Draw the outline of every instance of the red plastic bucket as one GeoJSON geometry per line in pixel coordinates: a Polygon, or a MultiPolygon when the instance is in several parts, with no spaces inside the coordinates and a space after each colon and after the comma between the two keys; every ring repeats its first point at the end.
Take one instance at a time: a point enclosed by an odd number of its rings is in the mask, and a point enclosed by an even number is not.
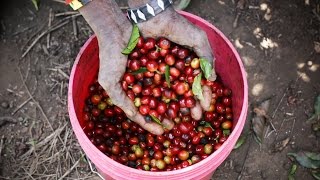
{"type": "Polygon", "coordinates": [[[243,129],[246,119],[248,104],[248,90],[245,70],[238,54],[235,49],[226,37],[215,27],[206,21],[194,15],[184,12],[179,12],[191,22],[205,31],[207,34],[216,58],[216,71],[221,77],[224,84],[228,87],[232,89],[233,95],[232,101],[233,103],[234,125],[232,133],[224,144],[216,151],[207,158],[196,164],[180,170],[165,172],[153,172],[137,170],[123,165],[112,160],[97,149],[89,140],[81,128],[83,110],[86,96],[88,95],[88,88],[90,83],[92,83],[97,74],[99,66],[98,45],[96,37],[92,36],[84,45],[79,53],[73,66],[69,82],[68,99],[68,110],[72,127],[81,146],[85,153],[95,165],[101,174],[106,179],[151,179],[155,180],[160,179],[210,179],[213,173],[221,163],[225,160],[232,150],[243,129]]]}

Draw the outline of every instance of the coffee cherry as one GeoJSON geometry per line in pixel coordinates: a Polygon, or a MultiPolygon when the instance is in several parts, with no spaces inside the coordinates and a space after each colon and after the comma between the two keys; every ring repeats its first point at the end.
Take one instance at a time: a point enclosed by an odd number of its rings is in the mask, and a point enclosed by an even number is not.
{"type": "Polygon", "coordinates": [[[223,94],[226,96],[231,96],[232,92],[230,89],[226,88],[223,90],[223,94]]]}
{"type": "Polygon", "coordinates": [[[188,133],[193,130],[194,127],[193,126],[190,122],[181,122],[178,126],[179,130],[184,134],[188,133]]]}
{"type": "Polygon", "coordinates": [[[152,95],[155,97],[160,97],[161,96],[161,92],[160,88],[156,87],[157,88],[153,88],[152,91],[152,95]]]}
{"type": "Polygon", "coordinates": [[[159,52],[161,57],[164,57],[170,53],[170,50],[166,49],[161,49],[160,52],[159,52]]]}
{"type": "Polygon", "coordinates": [[[140,62],[141,61],[135,60],[131,60],[129,64],[129,69],[133,71],[135,71],[139,69],[141,67],[140,62]]]}
{"type": "Polygon", "coordinates": [[[232,127],[232,122],[228,120],[226,121],[224,121],[221,125],[222,128],[226,130],[233,128],[232,127]]]}
{"type": "Polygon", "coordinates": [[[166,164],[164,160],[160,159],[156,161],[156,167],[161,170],[165,168],[166,166],[166,164]]]}
{"type": "Polygon", "coordinates": [[[204,127],[202,131],[202,132],[208,137],[212,136],[213,132],[212,128],[210,127],[204,127]]]}
{"type": "Polygon", "coordinates": [[[168,54],[165,58],[165,63],[170,66],[174,65],[175,63],[175,58],[172,54],[168,54]]]}
{"type": "Polygon", "coordinates": [[[176,59],[174,66],[179,70],[183,72],[185,68],[185,64],[183,60],[181,59],[177,60],[176,59]]]}
{"type": "Polygon", "coordinates": [[[204,147],[204,153],[207,154],[211,154],[213,151],[213,146],[210,144],[206,144],[204,147]]]}
{"type": "Polygon", "coordinates": [[[133,75],[129,73],[125,73],[123,77],[123,78],[127,83],[128,84],[133,84],[135,80],[134,76],[133,75]]]}
{"type": "Polygon", "coordinates": [[[148,58],[152,60],[155,60],[159,58],[160,54],[157,50],[153,50],[148,53],[148,58]]]}
{"type": "Polygon", "coordinates": [[[155,48],[156,43],[155,39],[151,38],[147,38],[144,44],[143,48],[147,50],[149,50],[155,48]]]}
{"type": "Polygon", "coordinates": [[[113,145],[112,148],[112,152],[114,155],[118,155],[120,152],[120,146],[118,145],[113,145]]]}
{"type": "Polygon", "coordinates": [[[196,145],[200,143],[200,137],[196,135],[196,136],[193,137],[191,141],[192,143],[192,144],[196,145]]]}
{"type": "Polygon", "coordinates": [[[91,100],[92,104],[97,105],[101,102],[101,96],[99,95],[93,95],[91,98],[91,100]]]}
{"type": "Polygon", "coordinates": [[[195,106],[196,102],[194,98],[192,97],[187,97],[185,100],[186,107],[191,108],[195,106]]]}
{"type": "Polygon", "coordinates": [[[136,84],[132,86],[132,90],[135,94],[139,94],[142,90],[142,86],[140,84],[136,84]]]}
{"type": "Polygon", "coordinates": [[[178,155],[178,158],[182,161],[187,160],[189,157],[189,152],[185,150],[181,150],[178,155]]]}
{"type": "Polygon", "coordinates": [[[171,44],[171,42],[165,38],[160,38],[158,42],[159,47],[162,49],[166,49],[166,50],[170,48],[171,44]]]}
{"type": "Polygon", "coordinates": [[[148,71],[153,72],[157,70],[159,65],[158,64],[156,61],[152,60],[148,61],[146,64],[146,68],[147,66],[148,71]]]}
{"type": "Polygon", "coordinates": [[[216,103],[216,111],[220,114],[224,114],[225,112],[225,106],[222,104],[218,103],[217,105],[216,103]]]}
{"type": "Polygon", "coordinates": [[[227,97],[224,97],[222,100],[223,104],[226,106],[230,106],[231,104],[231,98],[227,97]]]}
{"type": "Polygon", "coordinates": [[[214,143],[213,149],[214,151],[218,150],[221,146],[223,144],[217,143],[215,145],[214,143]]]}
{"type": "Polygon", "coordinates": [[[166,103],[162,102],[159,102],[157,108],[158,115],[159,114],[164,114],[166,112],[167,108],[167,107],[166,103]]]}
{"type": "Polygon", "coordinates": [[[198,69],[200,66],[200,60],[198,58],[194,58],[191,62],[191,64],[190,64],[193,69],[198,69]]]}
{"type": "Polygon", "coordinates": [[[138,48],[142,48],[144,45],[144,41],[143,37],[140,36],[138,39],[138,42],[136,46],[138,48]]]}
{"type": "Polygon", "coordinates": [[[185,59],[189,54],[189,50],[182,48],[184,49],[180,49],[178,52],[178,54],[177,54],[180,59],[185,59]]]}

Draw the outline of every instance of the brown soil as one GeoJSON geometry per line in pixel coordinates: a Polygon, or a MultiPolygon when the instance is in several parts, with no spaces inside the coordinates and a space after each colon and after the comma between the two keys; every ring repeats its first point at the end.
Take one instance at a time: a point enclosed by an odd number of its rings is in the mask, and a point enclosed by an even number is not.
{"type": "MultiPolygon", "coordinates": [[[[250,103],[250,108],[246,125],[243,135],[247,135],[247,139],[243,146],[233,151],[224,163],[219,167],[212,179],[287,179],[288,173],[293,162],[287,157],[287,153],[302,150],[320,152],[319,133],[312,131],[311,124],[306,121],[313,111],[314,98],[320,93],[320,54],[314,50],[314,42],[320,42],[320,21],[319,14],[311,12],[320,4],[320,0],[312,1],[291,0],[281,1],[240,0],[240,4],[230,1],[198,1],[194,0],[186,10],[207,20],[220,29],[234,44],[242,58],[248,75],[250,103]],[[252,109],[257,104],[271,97],[271,103],[268,114],[276,131],[269,130],[261,146],[254,140],[250,126],[252,109]],[[289,143],[282,148],[275,148],[275,144],[289,138],[289,143]],[[233,26],[236,15],[239,15],[237,27],[233,26]]],[[[62,177],[91,179],[99,177],[92,172],[74,136],[69,122],[66,103],[68,76],[74,60],[80,48],[92,32],[81,16],[75,18],[77,29],[77,36],[74,35],[72,17],[70,22],[50,33],[50,46],[47,47],[47,35],[40,39],[25,57],[20,57],[36,37],[47,29],[50,8],[54,14],[72,10],[61,3],[50,0],[41,2],[39,11],[35,11],[31,1],[15,1],[1,5],[0,28],[0,105],[0,174],[0,179],[23,179],[44,178],[54,179],[62,177]],[[7,119],[6,123],[2,125],[2,119],[7,119]]],[[[309,170],[299,166],[295,175],[296,179],[312,179],[309,170]]],[[[53,26],[68,16],[54,17],[53,26]]],[[[124,7],[126,2],[118,1],[124,7]]]]}

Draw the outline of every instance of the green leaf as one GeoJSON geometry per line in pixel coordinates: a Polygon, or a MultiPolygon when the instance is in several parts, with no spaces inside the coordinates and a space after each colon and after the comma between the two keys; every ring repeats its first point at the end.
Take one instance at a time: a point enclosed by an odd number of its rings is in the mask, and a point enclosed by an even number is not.
{"type": "Polygon", "coordinates": [[[306,156],[309,158],[313,160],[320,161],[320,153],[309,152],[305,152],[306,156]]]}
{"type": "Polygon", "coordinates": [[[320,117],[320,96],[319,94],[315,101],[314,106],[314,113],[308,120],[308,121],[314,119],[314,118],[319,119],[320,117]]]}
{"type": "Polygon", "coordinates": [[[200,65],[201,69],[203,72],[206,79],[208,79],[212,74],[212,65],[208,62],[209,61],[203,58],[200,58],[200,65]]]}
{"type": "Polygon", "coordinates": [[[122,52],[122,54],[129,55],[136,46],[138,42],[138,40],[140,36],[139,29],[137,25],[135,24],[134,23],[131,36],[129,42],[127,46],[122,52]]]}
{"type": "Polygon", "coordinates": [[[312,175],[316,180],[320,180],[320,171],[312,171],[312,175]]]}
{"type": "Polygon", "coordinates": [[[166,65],[165,70],[165,79],[167,83],[169,88],[170,88],[171,84],[170,83],[170,71],[169,73],[170,69],[169,65],[166,65]]]}
{"type": "Polygon", "coordinates": [[[31,0],[34,6],[37,11],[39,10],[39,6],[40,0],[31,0]]]}
{"type": "Polygon", "coordinates": [[[183,10],[188,7],[189,4],[191,0],[180,0],[180,2],[178,1],[175,2],[179,2],[175,4],[175,9],[178,10],[183,10]]]}
{"type": "Polygon", "coordinates": [[[149,116],[151,117],[153,121],[162,126],[162,124],[160,120],[156,117],[152,115],[149,116]]]}
{"type": "Polygon", "coordinates": [[[142,73],[147,72],[147,68],[146,67],[142,67],[137,70],[130,73],[132,74],[135,75],[142,73]]]}
{"type": "Polygon", "coordinates": [[[297,169],[297,165],[295,164],[294,163],[291,167],[289,174],[290,175],[294,175],[295,174],[297,169]]]}
{"type": "Polygon", "coordinates": [[[204,123],[204,127],[209,127],[213,130],[214,130],[210,123],[208,122],[203,121],[204,123]]]}
{"type": "Polygon", "coordinates": [[[237,149],[243,145],[246,140],[246,136],[240,136],[240,137],[237,141],[233,149],[237,149]]]}
{"type": "Polygon", "coordinates": [[[192,91],[195,96],[198,96],[196,97],[200,100],[203,100],[204,98],[203,96],[201,83],[202,73],[198,74],[194,79],[194,81],[192,85],[192,91]]]}
{"type": "Polygon", "coordinates": [[[288,153],[287,155],[295,158],[298,163],[302,166],[308,168],[310,168],[315,169],[320,168],[320,160],[317,160],[319,155],[319,154],[317,155],[313,153],[301,151],[297,153],[288,153]]]}
{"type": "Polygon", "coordinates": [[[229,130],[223,130],[223,135],[230,135],[231,131],[229,130]]]}

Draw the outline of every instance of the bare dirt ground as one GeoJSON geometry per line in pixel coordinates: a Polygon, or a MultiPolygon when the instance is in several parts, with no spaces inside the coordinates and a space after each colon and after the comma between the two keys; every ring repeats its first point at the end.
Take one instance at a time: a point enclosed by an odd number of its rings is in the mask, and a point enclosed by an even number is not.
{"type": "MultiPolygon", "coordinates": [[[[207,20],[220,29],[231,41],[237,49],[243,61],[248,75],[250,108],[246,125],[243,135],[247,137],[243,145],[238,149],[233,151],[224,163],[219,167],[212,179],[288,179],[288,174],[294,162],[288,158],[287,153],[303,150],[320,153],[320,133],[312,130],[311,123],[307,122],[308,117],[313,113],[314,100],[320,92],[320,54],[314,48],[316,42],[320,42],[320,1],[296,0],[274,1],[252,0],[236,2],[223,0],[215,1],[209,0],[193,1],[186,10],[207,20]],[[266,133],[260,146],[254,139],[251,127],[252,109],[266,99],[270,99],[270,106],[267,113],[270,122],[266,127],[266,133]]],[[[69,122],[67,110],[67,94],[69,74],[74,60],[80,48],[92,33],[89,27],[81,16],[68,14],[72,10],[62,3],[51,0],[42,0],[38,12],[29,0],[20,1],[15,0],[1,5],[0,18],[0,135],[0,179],[93,179],[98,177],[90,168],[84,155],[74,136],[69,122]],[[33,42],[34,46],[21,58],[33,42]],[[48,24],[51,16],[51,25],[48,24]],[[52,32],[46,33],[49,28],[52,32]],[[40,39],[35,41],[41,35],[40,39]]],[[[294,176],[297,179],[313,179],[309,169],[299,166],[294,176]]],[[[118,1],[121,6],[126,6],[126,1],[118,1]]]]}

